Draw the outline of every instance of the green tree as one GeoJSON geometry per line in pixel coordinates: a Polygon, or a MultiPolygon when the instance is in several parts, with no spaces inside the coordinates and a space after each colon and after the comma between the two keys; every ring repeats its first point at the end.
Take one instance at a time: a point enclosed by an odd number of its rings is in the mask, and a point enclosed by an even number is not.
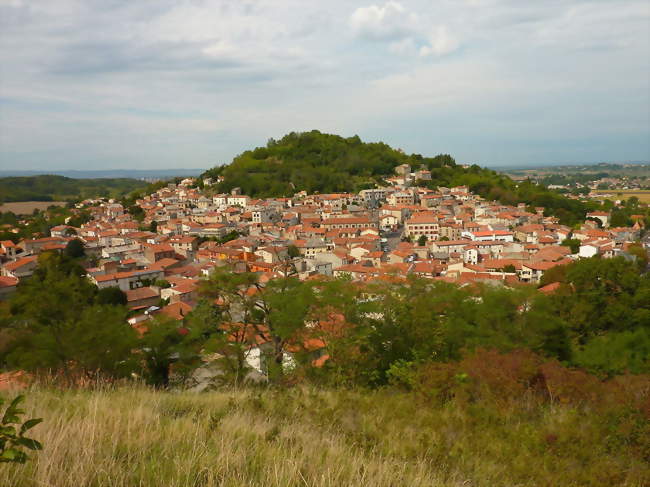
{"type": "Polygon", "coordinates": [[[572,254],[576,254],[578,253],[580,248],[581,242],[579,239],[566,239],[561,242],[561,246],[565,246],[570,248],[572,254]]]}
{"type": "Polygon", "coordinates": [[[96,296],[96,300],[97,304],[102,305],[127,305],[127,294],[118,287],[111,286],[106,288],[99,289],[96,296]]]}
{"type": "Polygon", "coordinates": [[[226,323],[242,323],[249,327],[254,337],[270,342],[266,363],[269,375],[273,379],[280,378],[284,372],[282,368],[287,348],[291,340],[304,327],[311,310],[311,306],[315,299],[311,283],[303,282],[294,277],[285,277],[272,280],[265,284],[261,283],[257,274],[251,273],[235,273],[223,266],[214,270],[207,281],[202,283],[201,290],[202,294],[223,303],[223,315],[226,323]]]}
{"type": "Polygon", "coordinates": [[[300,252],[298,248],[294,245],[292,244],[287,247],[287,255],[291,258],[295,258],[300,257],[300,252]]]}
{"type": "Polygon", "coordinates": [[[73,239],[68,242],[63,252],[69,257],[74,258],[80,258],[85,256],[85,252],[84,245],[82,241],[78,239],[73,239]]]}
{"type": "Polygon", "coordinates": [[[425,246],[427,242],[427,238],[426,235],[421,235],[418,239],[417,243],[418,243],[419,246],[425,246]]]}
{"type": "Polygon", "coordinates": [[[4,357],[7,366],[32,371],[47,370],[62,371],[70,380],[75,374],[93,378],[101,374],[109,376],[123,376],[130,372],[131,351],[135,344],[135,333],[126,320],[127,309],[120,306],[104,306],[95,304],[96,288],[85,276],[82,269],[74,262],[59,254],[46,253],[39,256],[39,266],[33,276],[20,286],[10,303],[11,317],[7,326],[11,342],[4,357]]]}
{"type": "Polygon", "coordinates": [[[146,323],[147,330],[141,340],[141,353],[144,359],[145,370],[148,381],[157,387],[166,387],[171,383],[172,366],[174,372],[180,381],[185,380],[195,368],[202,364],[201,356],[211,336],[218,332],[215,321],[200,318],[196,313],[190,313],[185,320],[180,321],[161,315],[146,323]]]}

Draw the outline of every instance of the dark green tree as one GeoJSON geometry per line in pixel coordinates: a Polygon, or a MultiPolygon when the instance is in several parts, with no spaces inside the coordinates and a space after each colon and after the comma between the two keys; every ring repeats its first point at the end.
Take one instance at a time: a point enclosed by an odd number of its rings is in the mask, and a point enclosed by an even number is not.
{"type": "Polygon", "coordinates": [[[73,239],[68,242],[64,250],[65,255],[72,258],[80,258],[85,256],[85,250],[84,245],[82,241],[78,239],[73,239]]]}
{"type": "Polygon", "coordinates": [[[127,305],[127,294],[118,287],[111,286],[103,289],[99,289],[96,296],[96,303],[99,305],[127,305]]]}

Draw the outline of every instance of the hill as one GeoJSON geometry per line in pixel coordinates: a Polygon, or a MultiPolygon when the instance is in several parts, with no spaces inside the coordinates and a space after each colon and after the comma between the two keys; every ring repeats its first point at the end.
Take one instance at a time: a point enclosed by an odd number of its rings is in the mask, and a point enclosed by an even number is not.
{"type": "Polygon", "coordinates": [[[117,198],[133,191],[146,187],[148,183],[135,179],[121,178],[76,179],[54,175],[40,175],[38,176],[16,177],[8,177],[0,178],[0,202],[47,201],[78,200],[97,197],[110,197],[117,198]]]}
{"type": "Polygon", "coordinates": [[[266,146],[246,151],[235,157],[230,164],[214,168],[203,173],[202,177],[224,177],[217,187],[218,191],[227,192],[236,187],[240,187],[245,194],[255,197],[274,197],[289,196],[302,190],[312,193],[349,192],[382,185],[387,177],[394,175],[394,168],[402,164],[409,164],[413,169],[424,168],[432,172],[432,180],[418,183],[428,187],[467,185],[474,192],[486,198],[500,201],[505,204],[524,203],[531,206],[544,206],[547,213],[558,216],[561,222],[570,225],[583,220],[590,206],[528,181],[516,183],[507,176],[476,165],[465,167],[458,165],[451,155],[445,154],[429,157],[418,154],[406,154],[383,143],[364,143],[356,136],[346,138],[313,130],[309,132],[288,134],[279,140],[270,139],[266,146]]]}
{"type": "Polygon", "coordinates": [[[6,465],[0,468],[0,484],[17,487],[48,485],[62,487],[93,486],[294,486],[494,486],[642,486],[649,472],[643,457],[643,447],[647,447],[642,424],[635,415],[599,413],[571,404],[538,405],[525,398],[511,405],[459,397],[445,404],[397,391],[354,391],[302,388],[280,391],[265,388],[221,390],[202,394],[187,392],[167,392],[139,386],[116,386],[89,390],[57,390],[38,387],[28,391],[27,414],[45,418],[30,434],[45,446],[24,465],[6,465]]]}
{"type": "Polygon", "coordinates": [[[383,143],[363,143],[358,136],[346,138],[313,130],[305,133],[291,133],[277,141],[270,139],[266,146],[246,151],[234,159],[231,164],[206,171],[203,176],[224,176],[225,181],[218,187],[225,192],[239,186],[245,194],[258,197],[268,197],[287,196],[301,190],[311,192],[330,192],[357,191],[366,187],[373,187],[385,177],[393,175],[395,166],[406,163],[416,166],[424,165],[428,168],[457,165],[450,155],[442,155],[431,158],[424,158],[418,155],[407,155],[383,143]]]}

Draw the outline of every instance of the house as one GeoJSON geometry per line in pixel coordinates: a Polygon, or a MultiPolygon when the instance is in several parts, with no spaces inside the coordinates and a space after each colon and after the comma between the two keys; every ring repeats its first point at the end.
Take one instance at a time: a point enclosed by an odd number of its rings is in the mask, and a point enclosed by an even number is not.
{"type": "Polygon", "coordinates": [[[147,286],[126,291],[127,301],[127,306],[131,309],[140,309],[158,305],[160,300],[160,296],[157,290],[151,287],[147,286]]]}
{"type": "Polygon", "coordinates": [[[11,276],[0,276],[0,301],[7,299],[16,289],[19,279],[15,277],[11,276]]]}
{"type": "Polygon", "coordinates": [[[601,223],[603,228],[609,227],[610,223],[610,213],[602,211],[595,211],[586,214],[587,219],[596,219],[601,223]]]}
{"type": "Polygon", "coordinates": [[[195,302],[198,296],[198,279],[184,279],[171,287],[161,290],[161,299],[170,299],[170,303],[173,303],[181,301],[185,303],[190,303],[195,302]]]}
{"type": "Polygon", "coordinates": [[[151,263],[164,259],[174,258],[175,254],[175,250],[171,245],[167,244],[147,244],[144,249],[144,255],[147,260],[151,263]]]}
{"type": "Polygon", "coordinates": [[[522,262],[519,277],[522,282],[531,282],[536,283],[540,281],[544,273],[548,270],[559,265],[565,265],[571,262],[568,258],[557,262],[522,262]]]}
{"type": "Polygon", "coordinates": [[[437,215],[431,212],[421,212],[413,215],[406,221],[405,228],[405,235],[417,239],[424,235],[429,240],[437,240],[439,232],[439,219],[437,215]]]}
{"type": "Polygon", "coordinates": [[[34,255],[20,258],[14,261],[4,264],[2,268],[2,276],[15,277],[13,278],[23,279],[31,276],[38,265],[38,257],[34,255]]]}
{"type": "Polygon", "coordinates": [[[378,228],[378,222],[372,221],[367,217],[342,217],[338,218],[331,218],[323,220],[322,225],[326,230],[329,230],[343,228],[356,228],[360,229],[367,228],[378,228]]]}
{"type": "Polygon", "coordinates": [[[478,241],[493,241],[514,242],[514,236],[513,232],[502,230],[485,230],[487,231],[482,231],[464,232],[463,236],[467,236],[473,240],[478,241]]]}
{"type": "Polygon", "coordinates": [[[143,286],[143,281],[153,282],[164,277],[163,271],[156,269],[145,269],[136,271],[120,272],[110,274],[89,276],[90,280],[101,289],[109,287],[117,287],[126,292],[143,286]]]}
{"type": "Polygon", "coordinates": [[[10,240],[6,240],[4,241],[0,241],[0,257],[3,257],[8,260],[14,260],[16,257],[18,248],[14,242],[10,240]]]}

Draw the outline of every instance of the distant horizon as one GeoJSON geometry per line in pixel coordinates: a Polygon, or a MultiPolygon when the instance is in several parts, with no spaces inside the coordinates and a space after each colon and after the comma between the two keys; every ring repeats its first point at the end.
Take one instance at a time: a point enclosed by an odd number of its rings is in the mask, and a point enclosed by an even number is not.
{"type": "MultiPolygon", "coordinates": [[[[123,169],[119,168],[107,169],[92,169],[82,170],[78,169],[36,170],[6,170],[0,169],[0,177],[14,177],[52,175],[69,177],[74,179],[107,178],[124,178],[142,179],[158,177],[195,177],[214,166],[204,167],[185,168],[137,169],[123,169]]],[[[535,169],[568,166],[594,166],[600,164],[609,164],[624,165],[628,164],[637,165],[650,164],[650,161],[595,161],[593,162],[558,162],[542,164],[510,165],[489,164],[480,166],[495,170],[535,169]]],[[[474,163],[457,161],[458,165],[473,164],[474,163]]]]}

